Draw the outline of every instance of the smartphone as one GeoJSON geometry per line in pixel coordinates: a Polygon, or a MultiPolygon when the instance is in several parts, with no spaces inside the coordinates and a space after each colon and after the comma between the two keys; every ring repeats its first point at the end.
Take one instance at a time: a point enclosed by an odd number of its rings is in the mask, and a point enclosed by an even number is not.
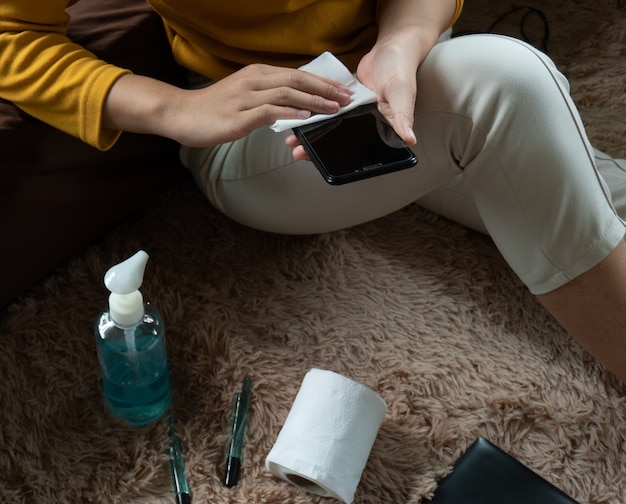
{"type": "Polygon", "coordinates": [[[328,183],[338,185],[413,167],[418,163],[417,158],[398,135],[378,110],[376,104],[367,104],[333,118],[294,128],[294,132],[312,161],[328,183]]]}

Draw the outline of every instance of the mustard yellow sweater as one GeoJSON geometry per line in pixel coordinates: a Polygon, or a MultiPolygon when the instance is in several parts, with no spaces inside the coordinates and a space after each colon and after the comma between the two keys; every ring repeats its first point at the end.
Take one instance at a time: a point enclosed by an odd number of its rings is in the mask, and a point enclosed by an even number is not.
{"type": "MultiPolygon", "coordinates": [[[[375,44],[377,0],[229,0],[217,2],[209,0],[150,0],[151,5],[162,16],[175,58],[183,66],[216,80],[250,63],[259,62],[284,66],[297,67],[329,49],[354,71],[360,58],[375,44]]],[[[101,129],[103,104],[111,86],[126,70],[106,63],[68,39],[66,29],[69,18],[64,9],[78,0],[1,0],[0,5],[0,97],[10,100],[28,113],[100,149],[109,149],[121,133],[101,129]]],[[[464,0],[457,0],[457,9],[451,24],[458,18],[464,0]]]]}

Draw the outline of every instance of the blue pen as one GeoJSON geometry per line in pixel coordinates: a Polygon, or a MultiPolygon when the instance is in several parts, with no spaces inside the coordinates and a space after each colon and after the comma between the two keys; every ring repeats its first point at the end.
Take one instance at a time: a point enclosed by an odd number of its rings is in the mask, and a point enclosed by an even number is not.
{"type": "Polygon", "coordinates": [[[238,481],[241,464],[244,438],[246,428],[248,409],[252,383],[250,378],[245,378],[242,382],[242,390],[237,394],[233,412],[231,427],[231,436],[227,451],[226,460],[226,465],[224,477],[224,485],[229,488],[235,486],[238,481]]]}

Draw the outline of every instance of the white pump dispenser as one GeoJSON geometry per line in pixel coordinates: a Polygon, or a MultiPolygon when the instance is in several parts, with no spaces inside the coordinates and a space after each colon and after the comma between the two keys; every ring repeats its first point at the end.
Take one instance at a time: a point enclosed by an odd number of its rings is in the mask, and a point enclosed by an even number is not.
{"type": "Polygon", "coordinates": [[[104,394],[108,408],[112,413],[134,425],[144,425],[158,418],[167,410],[171,396],[164,326],[162,317],[156,308],[149,303],[145,303],[139,289],[142,284],[149,255],[141,249],[128,259],[110,268],[104,276],[104,283],[110,292],[108,309],[102,310],[95,323],[95,336],[104,394]]]}
{"type": "Polygon", "coordinates": [[[109,311],[111,319],[120,327],[132,327],[139,323],[144,315],[144,308],[143,297],[139,289],[142,284],[145,270],[149,256],[145,251],[141,250],[128,259],[110,268],[104,276],[105,285],[111,293],[109,297],[109,311]]]}

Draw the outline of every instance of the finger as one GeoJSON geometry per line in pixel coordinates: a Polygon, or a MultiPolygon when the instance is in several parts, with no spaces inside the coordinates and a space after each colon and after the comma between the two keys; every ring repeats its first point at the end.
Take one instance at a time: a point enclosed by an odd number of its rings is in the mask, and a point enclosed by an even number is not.
{"type": "Polygon", "coordinates": [[[411,114],[410,119],[405,115],[397,115],[395,121],[391,123],[393,128],[407,146],[412,146],[416,144],[417,140],[414,131],[412,127],[413,120],[413,116],[411,114]]]}
{"type": "Polygon", "coordinates": [[[262,70],[264,74],[263,78],[256,79],[253,89],[259,91],[275,89],[287,94],[287,90],[293,90],[316,96],[339,103],[343,106],[348,104],[351,100],[350,91],[348,87],[336,81],[319,76],[305,71],[281,68],[282,67],[270,67],[264,66],[262,70]]]}
{"type": "Polygon", "coordinates": [[[312,91],[308,91],[338,102],[342,105],[350,104],[352,92],[348,86],[331,79],[326,78],[307,72],[299,71],[307,77],[314,80],[305,79],[306,83],[312,85],[314,89],[312,91]]]}
{"type": "Polygon", "coordinates": [[[394,130],[407,146],[412,146],[417,144],[417,140],[413,128],[405,121],[396,119],[389,122],[394,129],[394,130]]]}
{"type": "Polygon", "coordinates": [[[297,160],[311,160],[301,144],[299,140],[295,134],[291,134],[285,138],[285,142],[287,146],[292,147],[292,156],[297,160]]]}
{"type": "Polygon", "coordinates": [[[392,109],[391,105],[387,103],[388,104],[379,104],[379,109],[380,111],[403,141],[409,146],[415,145],[417,141],[413,128],[414,116],[412,112],[404,111],[401,110],[396,112],[392,109]]]}
{"type": "Polygon", "coordinates": [[[291,88],[287,87],[282,87],[258,91],[250,94],[244,98],[243,105],[243,109],[252,109],[268,105],[300,110],[305,110],[312,113],[327,114],[333,114],[338,112],[342,106],[340,102],[291,88]]]}
{"type": "Polygon", "coordinates": [[[295,120],[304,120],[311,117],[311,111],[290,107],[286,107],[270,104],[264,104],[257,107],[240,112],[241,123],[247,125],[245,134],[260,127],[269,125],[280,119],[295,120]]]}
{"type": "Polygon", "coordinates": [[[311,94],[315,94],[330,99],[341,102],[348,100],[349,103],[351,91],[347,86],[337,81],[308,72],[300,70],[295,70],[287,69],[285,76],[287,80],[287,85],[294,88],[311,94]]]}
{"type": "Polygon", "coordinates": [[[295,160],[310,160],[309,156],[308,155],[302,146],[301,145],[296,147],[292,150],[292,155],[295,160]]]}
{"type": "Polygon", "coordinates": [[[301,144],[299,140],[295,134],[290,134],[292,135],[287,136],[285,140],[286,145],[287,145],[291,147],[296,147],[300,145],[302,145],[301,144]]]}

